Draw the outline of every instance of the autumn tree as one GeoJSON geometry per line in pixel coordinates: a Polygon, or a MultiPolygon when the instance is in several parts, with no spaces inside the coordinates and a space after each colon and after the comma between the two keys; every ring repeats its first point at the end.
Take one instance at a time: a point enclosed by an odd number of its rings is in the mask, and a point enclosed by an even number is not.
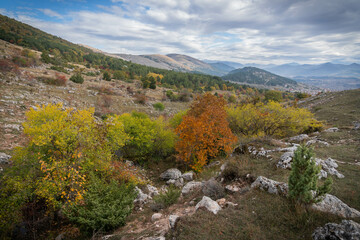
{"type": "Polygon", "coordinates": [[[183,161],[196,171],[201,171],[202,167],[209,161],[209,159],[217,156],[221,153],[229,153],[237,139],[232,133],[227,122],[225,109],[226,101],[222,98],[217,97],[209,93],[197,98],[192,104],[190,109],[184,117],[180,124],[176,129],[176,131],[179,135],[179,140],[176,145],[176,149],[178,153],[178,158],[183,161]]]}

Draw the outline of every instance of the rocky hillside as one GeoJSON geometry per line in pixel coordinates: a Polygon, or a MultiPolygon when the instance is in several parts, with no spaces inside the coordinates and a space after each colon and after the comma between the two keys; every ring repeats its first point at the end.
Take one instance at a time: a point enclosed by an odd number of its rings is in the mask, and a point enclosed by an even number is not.
{"type": "Polygon", "coordinates": [[[245,67],[243,68],[234,70],[230,72],[226,75],[222,77],[225,80],[242,83],[255,84],[267,86],[281,86],[285,87],[290,86],[296,86],[297,82],[293,80],[273,74],[264,70],[258,68],[252,67],[245,67]]]}

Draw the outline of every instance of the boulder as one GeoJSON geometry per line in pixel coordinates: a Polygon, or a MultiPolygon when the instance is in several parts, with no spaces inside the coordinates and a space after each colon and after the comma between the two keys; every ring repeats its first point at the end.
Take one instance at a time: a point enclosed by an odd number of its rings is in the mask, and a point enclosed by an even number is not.
{"type": "Polygon", "coordinates": [[[277,194],[286,196],[288,192],[288,184],[282,182],[278,182],[264,177],[263,176],[259,176],[251,185],[251,188],[258,188],[262,190],[266,191],[272,194],[277,194]]]}
{"type": "Polygon", "coordinates": [[[189,182],[184,186],[182,190],[182,194],[185,195],[189,193],[194,190],[199,189],[201,188],[203,184],[202,182],[192,181],[190,182],[189,182]]]}
{"type": "Polygon", "coordinates": [[[316,139],[311,139],[313,140],[309,140],[306,144],[306,146],[309,146],[313,144],[321,144],[325,146],[330,146],[330,144],[328,142],[316,139]]]}
{"type": "Polygon", "coordinates": [[[344,175],[337,171],[338,164],[337,164],[335,160],[331,158],[324,160],[317,158],[315,158],[315,161],[316,165],[320,165],[322,168],[321,173],[320,171],[320,176],[326,178],[328,174],[337,176],[339,178],[344,178],[344,175]],[[323,173],[326,172],[326,174],[323,173]]]}
{"type": "Polygon", "coordinates": [[[301,134],[290,138],[289,141],[292,142],[300,142],[304,141],[304,140],[309,138],[310,137],[306,134],[301,134]]]}
{"type": "Polygon", "coordinates": [[[217,214],[217,212],[221,210],[221,208],[217,202],[206,196],[203,196],[202,200],[200,202],[199,201],[195,207],[196,210],[203,207],[205,208],[209,211],[215,214],[217,214]]]}
{"type": "Polygon", "coordinates": [[[344,218],[353,218],[360,217],[360,213],[359,211],[355,209],[350,207],[343,202],[341,200],[334,196],[329,194],[325,194],[325,195],[321,201],[315,204],[311,205],[311,208],[320,211],[334,214],[344,218]]]}
{"type": "Polygon", "coordinates": [[[182,187],[184,184],[184,179],[182,178],[177,178],[179,179],[174,180],[176,179],[171,179],[166,182],[166,184],[170,185],[172,184],[176,186],[177,187],[182,187]]]}
{"type": "Polygon", "coordinates": [[[148,191],[150,196],[152,197],[156,195],[159,195],[159,192],[157,188],[149,184],[147,186],[148,191]]]}
{"type": "Polygon", "coordinates": [[[138,193],[138,194],[135,200],[134,201],[135,204],[143,205],[144,204],[150,199],[152,198],[147,194],[143,193],[142,190],[137,187],[135,187],[135,189],[138,193]]]}
{"type": "Polygon", "coordinates": [[[343,220],[340,224],[332,223],[328,223],[326,224],[322,227],[317,228],[312,235],[313,240],[359,240],[360,238],[360,224],[357,223],[351,220],[343,220]]]}
{"type": "Polygon", "coordinates": [[[327,133],[332,132],[338,132],[339,130],[339,128],[335,127],[331,128],[329,128],[325,130],[323,131],[325,132],[329,132],[327,133]]]}
{"type": "Polygon", "coordinates": [[[192,181],[194,177],[194,173],[192,171],[190,172],[189,172],[182,174],[181,178],[182,178],[186,181],[192,181]]]}
{"type": "Polygon", "coordinates": [[[280,158],[279,162],[278,160],[277,166],[278,168],[287,169],[291,169],[291,163],[294,156],[294,152],[285,152],[280,158]]]}
{"type": "Polygon", "coordinates": [[[181,177],[181,171],[175,168],[171,168],[173,169],[169,169],[164,172],[160,175],[160,179],[161,178],[164,180],[175,180],[181,177]]]}
{"type": "Polygon", "coordinates": [[[160,213],[154,213],[151,218],[151,221],[154,222],[155,222],[161,219],[162,218],[162,214],[160,213]]]}
{"type": "Polygon", "coordinates": [[[225,207],[226,201],[226,199],[224,198],[222,198],[215,201],[219,204],[220,207],[225,207]]]}
{"type": "Polygon", "coordinates": [[[170,215],[169,218],[169,225],[171,229],[174,229],[176,226],[177,221],[179,220],[179,216],[177,215],[170,215]]]}
{"type": "Polygon", "coordinates": [[[8,164],[10,163],[9,158],[10,160],[11,156],[2,152],[0,152],[0,164],[8,164]]]}
{"type": "Polygon", "coordinates": [[[202,187],[202,191],[204,195],[210,197],[211,199],[216,200],[225,196],[225,191],[222,185],[219,183],[213,178],[204,183],[202,187]]]}

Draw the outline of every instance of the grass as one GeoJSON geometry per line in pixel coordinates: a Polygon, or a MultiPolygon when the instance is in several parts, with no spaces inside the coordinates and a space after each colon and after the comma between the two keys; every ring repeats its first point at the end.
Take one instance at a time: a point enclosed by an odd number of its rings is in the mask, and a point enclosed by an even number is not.
{"type": "Polygon", "coordinates": [[[187,239],[197,240],[210,239],[214,240],[239,239],[274,239],[278,240],[285,239],[311,239],[311,235],[316,227],[321,226],[328,222],[340,222],[339,218],[332,215],[325,214],[310,210],[307,211],[302,208],[295,207],[286,199],[279,196],[256,190],[248,192],[244,195],[235,195],[232,201],[239,204],[235,208],[230,207],[222,210],[215,215],[205,210],[200,210],[192,216],[182,218],[179,222],[175,231],[169,232],[167,237],[170,239],[174,238],[178,240],[187,239]]]}

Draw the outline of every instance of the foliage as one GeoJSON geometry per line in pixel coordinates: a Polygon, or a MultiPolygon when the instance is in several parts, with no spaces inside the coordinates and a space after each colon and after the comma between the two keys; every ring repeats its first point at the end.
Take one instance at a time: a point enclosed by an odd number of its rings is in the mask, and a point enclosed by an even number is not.
{"type": "Polygon", "coordinates": [[[182,110],[184,111],[180,111],[173,116],[170,120],[169,122],[171,127],[175,129],[180,125],[182,121],[184,116],[186,115],[188,110],[182,110]]]}
{"type": "Polygon", "coordinates": [[[111,81],[111,74],[110,76],[109,72],[105,71],[103,74],[103,79],[106,81],[111,81]]]}
{"type": "Polygon", "coordinates": [[[281,102],[283,98],[282,96],[282,92],[274,90],[269,90],[265,92],[265,101],[266,101],[269,102],[267,101],[281,102]]]}
{"type": "Polygon", "coordinates": [[[176,203],[181,194],[181,190],[172,185],[170,185],[166,192],[160,194],[156,196],[154,196],[154,200],[156,204],[159,204],[164,207],[168,207],[176,203]]]}
{"type": "Polygon", "coordinates": [[[84,81],[83,77],[82,77],[81,73],[77,73],[73,75],[70,77],[70,80],[76,83],[82,84],[84,81]]]}
{"type": "Polygon", "coordinates": [[[313,158],[313,150],[305,146],[300,146],[294,153],[294,155],[291,172],[289,178],[289,198],[298,203],[303,204],[308,204],[320,201],[321,199],[320,197],[327,193],[331,190],[332,178],[327,178],[325,182],[322,186],[318,186],[318,176],[320,172],[320,166],[316,166],[315,162],[313,158]]]}
{"type": "Polygon", "coordinates": [[[178,152],[178,157],[196,171],[201,171],[202,167],[208,162],[209,158],[215,157],[221,153],[227,153],[231,151],[233,145],[236,141],[236,137],[232,134],[227,121],[225,108],[226,102],[223,98],[219,98],[209,93],[198,97],[193,103],[190,109],[184,117],[180,125],[176,129],[180,139],[176,145],[176,149],[178,152]]]}
{"type": "Polygon", "coordinates": [[[235,95],[230,95],[228,98],[228,102],[231,103],[236,103],[237,99],[235,95]]]}
{"type": "Polygon", "coordinates": [[[230,127],[234,133],[250,137],[253,136],[268,136],[283,137],[304,132],[308,130],[316,123],[321,124],[313,118],[313,114],[309,111],[305,109],[293,107],[285,107],[279,103],[270,101],[267,104],[259,103],[254,104],[250,103],[237,106],[232,106],[227,109],[229,123],[230,127]]]}
{"type": "Polygon", "coordinates": [[[81,229],[90,234],[93,234],[99,231],[104,231],[104,232],[112,230],[120,226],[125,225],[125,218],[131,213],[133,206],[133,201],[137,194],[133,185],[125,184],[123,183],[119,184],[115,181],[111,181],[108,183],[93,176],[91,180],[87,191],[84,196],[84,200],[82,203],[74,205],[68,205],[64,212],[68,219],[80,226],[81,229]]]}
{"type": "Polygon", "coordinates": [[[153,104],[153,106],[156,110],[161,111],[163,111],[165,108],[164,104],[163,104],[160,102],[153,104]]]}

